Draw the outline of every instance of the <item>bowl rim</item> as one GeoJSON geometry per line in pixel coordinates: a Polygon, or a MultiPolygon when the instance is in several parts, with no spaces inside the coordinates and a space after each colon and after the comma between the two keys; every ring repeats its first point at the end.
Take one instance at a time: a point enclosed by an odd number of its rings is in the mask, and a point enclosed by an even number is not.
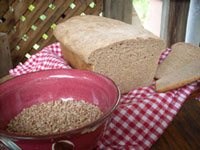
{"type": "Polygon", "coordinates": [[[6,84],[12,81],[12,80],[16,80],[22,76],[26,76],[32,74],[43,72],[66,71],[72,71],[83,72],[96,75],[104,78],[108,80],[113,84],[116,89],[117,93],[117,97],[116,101],[114,105],[108,113],[103,114],[103,116],[96,120],[79,128],[74,129],[64,132],[52,134],[42,135],[30,135],[32,136],[27,135],[17,134],[6,132],[4,130],[0,130],[0,136],[12,139],[21,140],[48,140],[58,138],[60,138],[64,136],[66,137],[70,137],[72,135],[77,133],[81,133],[82,130],[89,128],[95,127],[97,126],[107,119],[113,112],[117,107],[119,104],[121,97],[120,90],[119,88],[113,80],[106,76],[96,72],[86,70],[74,69],[51,69],[47,70],[43,70],[32,72],[27,73],[20,75],[17,76],[1,84],[0,85],[6,84]]]}

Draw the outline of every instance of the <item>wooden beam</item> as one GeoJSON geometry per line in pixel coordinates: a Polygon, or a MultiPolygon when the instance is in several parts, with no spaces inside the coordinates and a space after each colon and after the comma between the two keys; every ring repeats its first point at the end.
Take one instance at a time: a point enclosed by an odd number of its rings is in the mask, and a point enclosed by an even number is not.
{"type": "MultiPolygon", "coordinates": [[[[3,16],[9,8],[9,4],[7,0],[0,0],[0,18],[1,20],[3,16]]],[[[0,23],[1,25],[1,21],[0,23]]]]}
{"type": "Polygon", "coordinates": [[[184,1],[176,0],[164,0],[163,3],[162,11],[161,28],[161,33],[160,37],[165,41],[168,47],[171,47],[172,44],[179,42],[184,42],[185,40],[186,29],[188,14],[190,1],[188,0],[182,0],[184,1]]]}
{"type": "Polygon", "coordinates": [[[132,0],[104,0],[104,7],[103,14],[106,18],[107,17],[114,19],[120,20],[130,24],[132,23],[132,8],[133,8],[132,4],[132,0]]]}
{"type": "Polygon", "coordinates": [[[13,76],[12,76],[8,74],[9,75],[4,76],[0,78],[0,84],[1,84],[15,77],[13,76]]]}
{"type": "Polygon", "coordinates": [[[186,35],[185,42],[194,44],[195,45],[200,47],[200,1],[198,0],[191,0],[190,5],[188,17],[187,24],[186,35]]]}
{"type": "Polygon", "coordinates": [[[2,77],[8,74],[9,73],[9,69],[13,68],[12,67],[12,65],[10,51],[9,47],[7,34],[5,33],[0,32],[0,77],[2,77]]]}

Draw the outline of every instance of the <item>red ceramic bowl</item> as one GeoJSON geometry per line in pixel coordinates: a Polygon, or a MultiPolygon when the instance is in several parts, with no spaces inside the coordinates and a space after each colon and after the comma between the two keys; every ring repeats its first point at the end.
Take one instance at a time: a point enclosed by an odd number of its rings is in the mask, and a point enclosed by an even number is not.
{"type": "Polygon", "coordinates": [[[98,141],[103,134],[109,121],[109,119],[112,113],[116,108],[119,102],[120,98],[120,93],[117,87],[114,82],[102,75],[92,72],[85,71],[81,70],[67,69],[61,69],[57,70],[51,70],[25,74],[12,79],[0,85],[0,148],[3,147],[4,149],[25,150],[67,150],[65,149],[73,150],[71,149],[80,150],[87,150],[95,148],[98,141]],[[64,100],[69,98],[79,100],[83,99],[87,101],[100,107],[104,114],[101,118],[87,125],[77,129],[62,133],[58,134],[47,135],[41,136],[27,136],[16,134],[11,134],[6,131],[6,126],[11,119],[19,113],[25,108],[29,107],[33,105],[52,100],[64,100]]]}

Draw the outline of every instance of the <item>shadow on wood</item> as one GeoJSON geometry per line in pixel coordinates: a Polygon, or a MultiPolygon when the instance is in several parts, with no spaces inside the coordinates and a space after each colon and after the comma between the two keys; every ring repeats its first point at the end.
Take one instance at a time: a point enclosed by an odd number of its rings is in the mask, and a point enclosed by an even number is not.
{"type": "Polygon", "coordinates": [[[200,84],[197,89],[190,95],[181,108],[177,115],[161,137],[158,140],[151,148],[150,150],[199,150],[200,148],[200,141],[199,143],[200,135],[200,101],[196,100],[195,101],[195,97],[200,96],[200,84]]]}
{"type": "Polygon", "coordinates": [[[0,78],[8,74],[9,73],[9,69],[13,68],[12,67],[11,57],[10,52],[8,41],[7,34],[5,33],[0,32],[0,78]]]}

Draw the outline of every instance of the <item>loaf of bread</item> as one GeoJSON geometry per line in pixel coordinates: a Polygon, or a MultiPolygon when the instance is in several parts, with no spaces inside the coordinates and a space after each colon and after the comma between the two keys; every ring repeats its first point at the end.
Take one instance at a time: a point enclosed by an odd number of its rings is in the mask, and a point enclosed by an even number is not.
{"type": "Polygon", "coordinates": [[[166,75],[167,74],[169,74],[178,69],[191,62],[192,61],[196,60],[200,60],[200,47],[198,47],[195,45],[188,43],[183,42],[180,42],[176,43],[171,46],[171,50],[172,50],[168,56],[166,58],[160,65],[156,73],[156,78],[159,79],[166,75]]]}
{"type": "Polygon", "coordinates": [[[110,78],[119,86],[121,93],[126,93],[133,89],[147,86],[151,85],[156,72],[160,55],[162,51],[166,48],[164,42],[160,39],[150,32],[146,30],[140,24],[134,25],[130,25],[120,21],[103,17],[88,15],[84,16],[79,16],[73,17],[62,23],[58,24],[53,32],[56,38],[60,43],[64,59],[75,69],[82,69],[96,72],[104,75],[110,78]]]}

